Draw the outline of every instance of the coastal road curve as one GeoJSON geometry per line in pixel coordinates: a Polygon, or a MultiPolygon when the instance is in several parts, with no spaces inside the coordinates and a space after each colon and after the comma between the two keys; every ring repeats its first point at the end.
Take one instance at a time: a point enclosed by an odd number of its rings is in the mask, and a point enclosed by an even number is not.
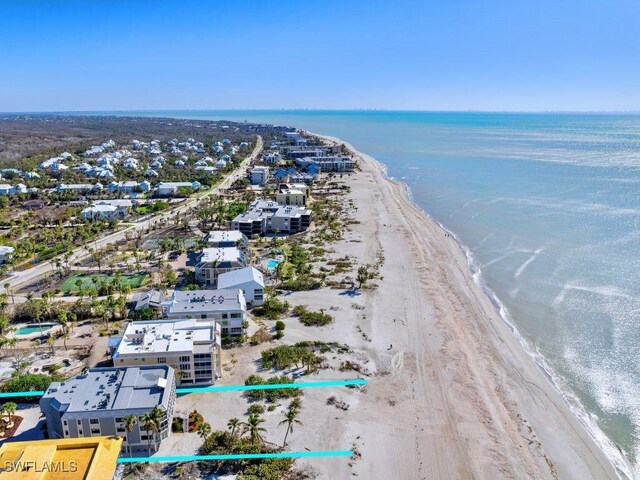
{"type": "MultiPolygon", "coordinates": [[[[249,165],[261,152],[263,145],[263,138],[257,134],[256,144],[251,154],[244,159],[238,167],[217,186],[177,207],[134,223],[118,231],[99,238],[91,242],[90,248],[97,250],[124,239],[129,232],[143,231],[157,223],[171,220],[176,216],[193,208],[206,197],[227,188],[240,178],[244,176],[249,165]]],[[[20,272],[14,272],[8,277],[0,281],[0,292],[5,292],[5,285],[9,283],[10,289],[15,289],[48,274],[53,274],[55,270],[55,262],[59,256],[20,272]]],[[[82,247],[77,247],[72,253],[69,259],[69,263],[79,262],[90,255],[89,249],[82,247]]]]}

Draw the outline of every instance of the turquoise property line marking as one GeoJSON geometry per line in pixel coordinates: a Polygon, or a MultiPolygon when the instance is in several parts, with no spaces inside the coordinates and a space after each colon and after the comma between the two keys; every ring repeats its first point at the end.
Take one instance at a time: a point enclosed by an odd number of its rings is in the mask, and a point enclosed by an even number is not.
{"type": "Polygon", "coordinates": [[[42,396],[46,393],[43,391],[31,391],[29,392],[6,392],[0,393],[0,398],[22,397],[35,396],[42,396]]]}
{"type": "Polygon", "coordinates": [[[282,384],[243,385],[216,386],[206,387],[179,388],[175,389],[177,394],[192,393],[207,393],[214,392],[237,391],[258,390],[281,389],[312,388],[338,386],[365,385],[368,383],[366,379],[356,379],[352,380],[321,381],[311,382],[292,383],[282,384]]]}
{"type": "Polygon", "coordinates": [[[118,463],[140,463],[165,462],[209,461],[228,460],[257,459],[282,458],[298,458],[321,457],[348,456],[352,456],[352,451],[348,450],[337,450],[335,451],[314,451],[292,452],[273,453],[251,454],[232,454],[210,455],[187,455],[148,457],[129,458],[127,457],[118,458],[118,463]]]}
{"type": "MultiPolygon", "coordinates": [[[[302,388],[312,388],[338,386],[365,385],[369,383],[366,379],[355,379],[351,380],[320,381],[282,384],[244,385],[213,386],[209,387],[176,388],[176,394],[195,393],[204,393],[234,391],[259,390],[279,389],[302,388]]],[[[43,391],[31,391],[29,392],[4,392],[0,393],[0,398],[22,397],[35,396],[42,396],[46,393],[43,391]]]]}

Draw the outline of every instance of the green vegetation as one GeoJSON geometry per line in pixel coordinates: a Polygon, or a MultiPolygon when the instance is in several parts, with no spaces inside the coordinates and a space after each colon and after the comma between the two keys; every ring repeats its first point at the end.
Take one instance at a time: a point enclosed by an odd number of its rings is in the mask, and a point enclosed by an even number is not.
{"type": "Polygon", "coordinates": [[[327,314],[322,311],[318,312],[309,311],[306,306],[299,305],[293,308],[292,313],[293,315],[298,317],[301,323],[302,323],[306,326],[324,326],[329,324],[333,321],[333,317],[331,315],[327,314]]]}
{"type": "Polygon", "coordinates": [[[76,274],[67,278],[60,287],[61,291],[68,292],[83,292],[100,291],[101,286],[104,290],[109,285],[116,287],[119,285],[125,286],[130,289],[142,286],[148,278],[148,274],[131,274],[127,275],[119,274],[114,275],[98,274],[89,275],[81,274],[76,274]]]}
{"type": "MultiPolygon", "coordinates": [[[[244,423],[241,428],[235,427],[233,432],[221,431],[214,431],[206,439],[199,450],[203,455],[231,454],[272,453],[280,450],[264,445],[261,434],[264,428],[260,426],[260,420],[265,421],[258,416],[250,416],[249,421],[244,423]]],[[[290,478],[294,478],[302,480],[310,477],[296,473],[294,477],[291,471],[295,460],[288,458],[279,458],[277,459],[263,459],[229,460],[215,462],[213,466],[216,472],[223,473],[234,473],[238,475],[238,480],[280,480],[290,478]]]]}
{"type": "Polygon", "coordinates": [[[157,213],[163,211],[169,207],[169,203],[167,201],[159,200],[147,204],[139,205],[134,209],[135,213],[142,215],[157,213]]]}
{"type": "Polygon", "coordinates": [[[253,414],[262,414],[265,412],[265,408],[262,404],[254,403],[249,406],[249,407],[247,411],[250,415],[253,414]]]}
{"type": "MultiPolygon", "coordinates": [[[[301,393],[300,389],[292,388],[274,388],[276,389],[258,390],[249,390],[244,394],[253,401],[264,400],[268,402],[273,402],[283,398],[291,398],[299,396],[301,393]]],[[[250,375],[245,381],[245,385],[273,385],[294,383],[294,380],[286,376],[276,376],[266,379],[258,375],[250,375]]]]}
{"type": "Polygon", "coordinates": [[[261,354],[261,360],[263,368],[269,369],[273,368],[278,369],[284,369],[296,366],[306,367],[308,371],[316,370],[323,360],[323,358],[315,354],[312,347],[311,349],[307,343],[302,342],[291,346],[287,345],[280,346],[265,350],[261,354]]]}
{"type": "Polygon", "coordinates": [[[288,311],[290,306],[288,302],[280,300],[274,297],[268,297],[264,302],[262,306],[256,307],[253,311],[254,314],[258,316],[265,316],[270,319],[275,320],[279,318],[288,311]]]}
{"type": "MultiPolygon", "coordinates": [[[[64,380],[64,377],[58,375],[30,374],[14,374],[7,382],[0,387],[0,390],[4,392],[19,392],[42,391],[47,389],[52,382],[64,380]]],[[[36,401],[40,396],[35,397],[25,397],[24,401],[36,401]]]]}

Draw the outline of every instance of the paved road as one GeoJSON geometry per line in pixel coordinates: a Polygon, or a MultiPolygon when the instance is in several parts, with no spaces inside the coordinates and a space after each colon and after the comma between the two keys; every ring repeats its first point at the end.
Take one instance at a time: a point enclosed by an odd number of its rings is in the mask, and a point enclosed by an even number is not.
{"type": "MultiPolygon", "coordinates": [[[[98,251],[109,245],[124,239],[128,233],[147,230],[156,223],[168,221],[193,208],[206,197],[227,188],[234,182],[245,175],[248,165],[261,151],[263,144],[262,136],[258,135],[255,147],[251,154],[227,177],[217,186],[196,197],[191,199],[177,207],[129,225],[121,230],[92,241],[88,247],[98,251]]],[[[0,281],[0,293],[5,291],[4,285],[8,282],[12,289],[30,283],[43,276],[55,273],[55,258],[25,270],[13,272],[11,276],[0,281]]],[[[87,258],[91,253],[82,246],[73,251],[69,260],[70,264],[87,258]]]]}

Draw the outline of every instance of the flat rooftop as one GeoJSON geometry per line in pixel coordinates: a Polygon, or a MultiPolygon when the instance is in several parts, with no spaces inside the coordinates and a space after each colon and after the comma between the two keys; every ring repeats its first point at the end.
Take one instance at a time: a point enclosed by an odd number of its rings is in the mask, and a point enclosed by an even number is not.
{"type": "Polygon", "coordinates": [[[220,267],[224,267],[224,262],[236,262],[245,263],[245,256],[237,247],[223,247],[217,248],[213,248],[204,248],[198,260],[200,262],[206,263],[211,262],[218,262],[220,267]]]}
{"type": "Polygon", "coordinates": [[[244,234],[239,231],[235,230],[226,230],[222,231],[210,231],[207,237],[207,242],[210,243],[233,242],[241,241],[246,242],[247,240],[244,234]]]}
{"type": "Polygon", "coordinates": [[[240,289],[222,289],[218,290],[204,290],[182,291],[176,291],[167,305],[167,309],[168,313],[175,314],[202,313],[219,311],[221,312],[233,310],[246,310],[246,302],[243,294],[240,289]]]}
{"type": "Polygon", "coordinates": [[[64,416],[68,418],[81,417],[86,417],[86,412],[106,413],[116,410],[128,410],[132,409],[147,411],[162,404],[168,393],[163,386],[171,383],[173,376],[173,369],[166,365],[154,365],[152,366],[101,368],[89,369],[86,374],[76,376],[62,382],[55,382],[50,385],[42,399],[53,399],[52,404],[56,409],[65,411],[64,416]],[[60,408],[66,404],[66,409],[60,408]]]}
{"type": "Polygon", "coordinates": [[[211,321],[197,322],[193,319],[180,320],[137,321],[128,323],[114,356],[114,360],[121,356],[149,353],[165,353],[192,352],[195,344],[213,343],[215,339],[215,322],[211,321]]]}

